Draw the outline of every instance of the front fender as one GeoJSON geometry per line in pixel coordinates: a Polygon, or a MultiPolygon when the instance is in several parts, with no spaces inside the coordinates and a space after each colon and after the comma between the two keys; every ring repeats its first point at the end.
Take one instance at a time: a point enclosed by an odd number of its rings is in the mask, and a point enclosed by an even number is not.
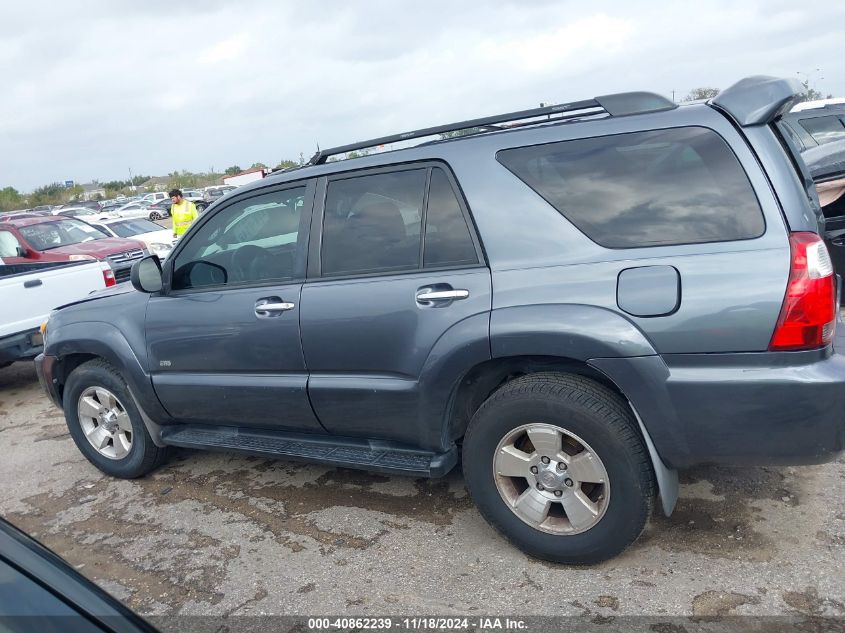
{"type": "Polygon", "coordinates": [[[595,358],[612,358],[657,355],[656,350],[641,330],[620,314],[603,308],[574,304],[545,304],[494,309],[491,316],[490,331],[492,357],[526,356],[531,355],[560,357],[583,361],[595,358]]]}
{"type": "Polygon", "coordinates": [[[148,417],[158,422],[169,419],[169,415],[164,410],[154,392],[149,374],[139,356],[120,331],[112,324],[105,322],[76,322],[52,327],[48,331],[48,342],[44,353],[57,358],[59,363],[70,355],[79,354],[93,355],[104,359],[119,371],[129,387],[139,406],[148,417]]]}

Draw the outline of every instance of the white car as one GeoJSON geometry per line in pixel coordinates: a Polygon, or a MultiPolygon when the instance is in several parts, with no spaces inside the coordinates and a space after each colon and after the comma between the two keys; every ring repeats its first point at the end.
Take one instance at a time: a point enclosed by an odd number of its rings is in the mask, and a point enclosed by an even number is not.
{"type": "Polygon", "coordinates": [[[115,211],[116,217],[123,218],[150,218],[149,204],[145,201],[134,201],[118,207],[115,211]]]}
{"type": "Polygon", "coordinates": [[[136,239],[145,243],[150,253],[156,255],[162,260],[168,256],[176,242],[171,231],[143,217],[137,218],[123,218],[94,223],[91,225],[112,237],[136,239]]]}
{"type": "Polygon", "coordinates": [[[86,207],[62,207],[64,208],[52,210],[52,215],[78,218],[87,222],[98,221],[117,218],[118,216],[113,212],[96,210],[86,207]]]}

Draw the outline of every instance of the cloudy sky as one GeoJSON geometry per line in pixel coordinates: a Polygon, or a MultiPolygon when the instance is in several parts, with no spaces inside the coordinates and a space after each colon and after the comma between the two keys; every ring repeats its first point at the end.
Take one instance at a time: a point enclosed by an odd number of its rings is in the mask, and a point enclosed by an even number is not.
{"type": "Polygon", "coordinates": [[[805,73],[819,90],[845,97],[845,58],[841,55],[845,20],[845,3],[828,0],[672,2],[629,0],[625,2],[505,1],[307,1],[53,0],[46,2],[5,2],[0,12],[0,183],[26,192],[48,182],[126,179],[130,173],[160,175],[177,170],[205,171],[261,161],[271,165],[324,147],[434,124],[619,91],[645,89],[680,98],[696,86],[724,87],[750,73],[789,76],[805,73]]]}

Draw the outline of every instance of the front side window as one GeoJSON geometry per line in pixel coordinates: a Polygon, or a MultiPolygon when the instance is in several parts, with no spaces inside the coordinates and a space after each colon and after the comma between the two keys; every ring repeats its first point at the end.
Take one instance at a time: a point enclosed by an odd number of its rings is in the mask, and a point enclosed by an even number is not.
{"type": "Polygon", "coordinates": [[[368,175],[331,181],[327,190],[323,225],[321,261],[323,275],[340,275],[411,270],[419,267],[420,255],[421,222],[427,170],[423,168],[368,175]]]}
{"type": "Polygon", "coordinates": [[[837,116],[825,116],[823,117],[809,118],[800,121],[801,126],[820,144],[822,144],[845,139],[845,125],[837,116]]]}
{"type": "Polygon", "coordinates": [[[751,239],[762,235],[765,229],[763,214],[747,176],[736,157],[723,139],[714,132],[705,128],[689,127],[597,137],[499,151],[497,159],[592,240],[607,248],[629,248],[751,239]]]}
{"type": "Polygon", "coordinates": [[[297,253],[304,249],[299,231],[301,215],[304,207],[306,186],[264,194],[239,201],[217,213],[193,234],[175,261],[171,286],[174,290],[211,286],[267,282],[273,280],[290,280],[296,275],[297,253]]]}

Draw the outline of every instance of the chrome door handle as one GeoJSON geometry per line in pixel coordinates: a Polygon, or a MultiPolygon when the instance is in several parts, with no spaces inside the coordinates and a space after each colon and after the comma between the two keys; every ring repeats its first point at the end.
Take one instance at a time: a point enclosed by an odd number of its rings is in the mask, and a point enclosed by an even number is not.
{"type": "Polygon", "coordinates": [[[444,290],[440,291],[428,290],[423,290],[416,295],[416,299],[419,301],[445,301],[460,300],[468,298],[470,293],[465,289],[456,289],[454,290],[444,290]]]}
{"type": "Polygon", "coordinates": [[[256,303],[255,310],[256,315],[261,316],[265,316],[277,313],[291,310],[295,308],[295,304],[287,302],[264,302],[260,301],[256,303]]]}

